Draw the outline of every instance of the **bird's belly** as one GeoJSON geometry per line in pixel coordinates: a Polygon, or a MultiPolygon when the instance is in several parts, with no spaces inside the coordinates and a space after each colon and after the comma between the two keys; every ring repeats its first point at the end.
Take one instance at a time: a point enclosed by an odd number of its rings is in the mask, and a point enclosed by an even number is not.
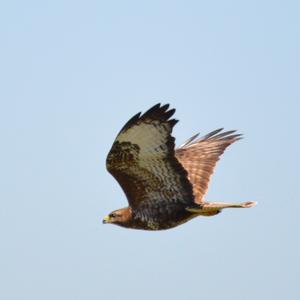
{"type": "Polygon", "coordinates": [[[137,229],[150,230],[164,230],[173,228],[186,222],[190,220],[196,216],[196,215],[180,207],[180,208],[175,209],[167,211],[155,209],[151,209],[147,210],[142,213],[137,213],[135,216],[135,223],[133,228],[137,229]]]}

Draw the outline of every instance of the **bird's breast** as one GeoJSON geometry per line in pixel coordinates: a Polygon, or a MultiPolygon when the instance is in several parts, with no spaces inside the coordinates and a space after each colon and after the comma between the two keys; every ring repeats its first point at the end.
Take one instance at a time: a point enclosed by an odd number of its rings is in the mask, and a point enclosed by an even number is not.
{"type": "Polygon", "coordinates": [[[172,228],[184,223],[193,218],[193,214],[187,211],[184,206],[180,205],[166,205],[162,206],[150,206],[146,208],[141,209],[133,210],[133,224],[134,228],[148,230],[162,230],[172,228]]]}

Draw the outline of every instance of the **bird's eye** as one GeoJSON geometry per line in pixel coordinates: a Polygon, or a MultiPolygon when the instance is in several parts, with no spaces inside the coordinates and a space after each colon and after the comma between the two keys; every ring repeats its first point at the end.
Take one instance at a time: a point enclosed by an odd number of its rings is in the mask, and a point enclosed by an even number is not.
{"type": "Polygon", "coordinates": [[[115,218],[117,215],[115,213],[111,213],[110,216],[111,218],[115,218]]]}

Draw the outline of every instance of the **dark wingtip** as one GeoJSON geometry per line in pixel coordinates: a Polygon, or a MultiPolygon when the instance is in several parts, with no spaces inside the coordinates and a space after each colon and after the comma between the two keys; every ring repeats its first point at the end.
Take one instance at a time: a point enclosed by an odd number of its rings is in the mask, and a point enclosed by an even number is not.
{"type": "Polygon", "coordinates": [[[201,137],[197,138],[199,136],[197,135],[196,135],[187,140],[181,147],[183,147],[189,144],[192,144],[197,143],[205,140],[214,141],[225,141],[229,143],[230,144],[241,139],[243,139],[243,134],[237,133],[236,134],[236,130],[233,130],[221,132],[225,129],[219,128],[201,137]]]}
{"type": "Polygon", "coordinates": [[[168,121],[173,128],[174,126],[180,121],[176,119],[172,119],[168,121]]]}
{"type": "Polygon", "coordinates": [[[164,116],[165,120],[167,120],[172,116],[173,116],[176,110],[173,108],[174,109],[170,109],[170,110],[165,112],[164,116]]]}
{"type": "Polygon", "coordinates": [[[132,126],[140,119],[141,113],[142,112],[140,112],[136,114],[131,118],[127,121],[120,131],[121,132],[126,130],[132,126]]]}
{"type": "Polygon", "coordinates": [[[170,105],[168,104],[166,104],[162,106],[159,108],[163,111],[169,110],[168,109],[170,105]]]}
{"type": "Polygon", "coordinates": [[[204,139],[208,139],[214,137],[225,128],[220,128],[218,129],[217,129],[207,134],[202,138],[204,139]]]}
{"type": "Polygon", "coordinates": [[[141,114],[141,112],[138,113],[131,118],[123,127],[120,131],[120,132],[128,130],[131,127],[135,124],[140,120],[150,119],[163,121],[164,122],[168,122],[172,127],[179,121],[175,119],[170,119],[176,111],[175,108],[169,109],[170,105],[166,104],[162,105],[161,103],[157,103],[145,112],[145,113],[141,114]]]}
{"type": "Polygon", "coordinates": [[[145,112],[141,117],[141,119],[151,118],[155,119],[166,120],[176,111],[174,109],[168,110],[170,105],[168,104],[162,105],[162,107],[160,103],[158,103],[145,112]]]}
{"type": "Polygon", "coordinates": [[[243,138],[243,135],[239,133],[236,133],[236,130],[231,130],[223,132],[220,132],[224,129],[222,128],[221,128],[209,133],[202,138],[206,140],[208,139],[213,140],[221,140],[225,141],[232,142],[239,140],[243,138]]]}
{"type": "Polygon", "coordinates": [[[181,145],[180,146],[179,148],[181,148],[198,141],[197,137],[198,138],[200,134],[201,133],[198,133],[194,135],[188,139],[181,145]]]}
{"type": "Polygon", "coordinates": [[[145,112],[142,116],[142,117],[146,116],[150,116],[156,112],[161,109],[161,103],[159,103],[153,106],[145,112]]]}

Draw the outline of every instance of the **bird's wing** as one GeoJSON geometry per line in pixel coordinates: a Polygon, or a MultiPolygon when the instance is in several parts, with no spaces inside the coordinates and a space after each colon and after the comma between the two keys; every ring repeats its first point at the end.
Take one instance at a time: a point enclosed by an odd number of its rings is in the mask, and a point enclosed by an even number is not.
{"type": "Polygon", "coordinates": [[[120,184],[126,195],[130,206],[134,208],[151,206],[159,207],[165,203],[183,203],[190,204],[194,202],[192,186],[187,177],[187,172],[178,161],[175,156],[174,145],[174,137],[171,136],[172,129],[177,122],[177,120],[169,118],[174,114],[175,109],[168,110],[169,105],[162,106],[158,104],[153,107],[143,114],[139,113],[130,119],[122,129],[116,138],[108,155],[106,164],[108,170],[120,184]]]}
{"type": "Polygon", "coordinates": [[[207,191],[210,178],[214,170],[216,163],[227,147],[234,142],[241,139],[241,134],[235,134],[235,131],[220,132],[224,129],[218,129],[201,138],[197,138],[198,134],[191,138],[177,149],[175,153],[176,157],[186,170],[188,173],[188,178],[193,186],[193,191],[196,203],[200,204],[204,202],[203,196],[207,191]]]}

